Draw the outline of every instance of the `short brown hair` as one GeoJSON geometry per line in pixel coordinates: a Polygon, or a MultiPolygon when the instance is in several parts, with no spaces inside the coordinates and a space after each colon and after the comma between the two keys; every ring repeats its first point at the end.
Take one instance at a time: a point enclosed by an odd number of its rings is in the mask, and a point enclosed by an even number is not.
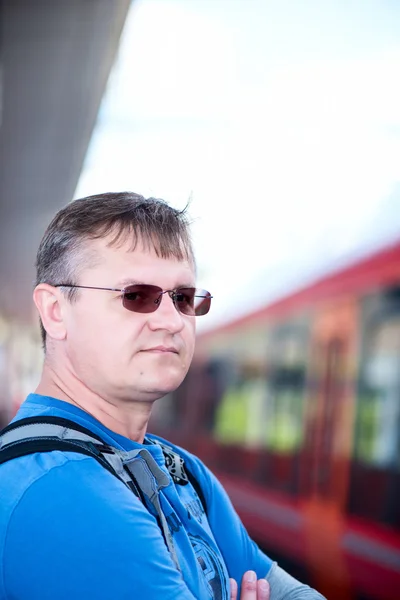
{"type": "MultiPolygon", "coordinates": [[[[36,261],[36,284],[45,283],[56,286],[61,283],[78,284],[77,277],[82,267],[87,266],[88,256],[82,256],[84,245],[86,241],[112,235],[110,245],[118,245],[131,237],[133,251],[139,240],[148,248],[153,247],[158,256],[165,258],[174,257],[180,260],[189,260],[194,263],[194,254],[189,229],[190,223],[186,212],[187,206],[182,210],[174,209],[161,199],[149,198],[130,192],[99,194],[75,200],[59,211],[48,226],[39,246],[36,261]]],[[[76,297],[77,289],[66,289],[65,292],[71,301],[76,297]]],[[[42,322],[40,322],[43,343],[45,346],[46,334],[42,322]]]]}

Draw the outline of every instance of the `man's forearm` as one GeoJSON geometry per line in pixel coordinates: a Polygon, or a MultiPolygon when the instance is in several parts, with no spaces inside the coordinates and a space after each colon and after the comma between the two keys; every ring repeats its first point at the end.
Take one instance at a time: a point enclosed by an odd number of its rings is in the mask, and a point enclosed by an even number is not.
{"type": "Polygon", "coordinates": [[[266,578],[270,584],[270,600],[326,600],[320,593],[306,585],[303,584],[294,578],[281,568],[275,563],[271,568],[266,578]]]}

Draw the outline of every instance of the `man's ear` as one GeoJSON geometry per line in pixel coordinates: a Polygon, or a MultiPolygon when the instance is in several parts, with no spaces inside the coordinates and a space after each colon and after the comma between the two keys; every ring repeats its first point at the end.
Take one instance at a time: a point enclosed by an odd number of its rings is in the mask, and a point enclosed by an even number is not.
{"type": "Polygon", "coordinates": [[[60,290],[46,283],[42,283],[37,285],[33,293],[33,299],[37,308],[44,328],[49,337],[58,340],[63,340],[66,336],[66,330],[62,315],[62,304],[65,300],[60,290]]]}

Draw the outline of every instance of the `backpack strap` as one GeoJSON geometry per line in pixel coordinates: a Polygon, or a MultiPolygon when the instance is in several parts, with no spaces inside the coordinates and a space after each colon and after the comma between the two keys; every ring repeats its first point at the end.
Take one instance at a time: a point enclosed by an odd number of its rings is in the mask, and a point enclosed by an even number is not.
{"type": "MultiPolygon", "coordinates": [[[[129,454],[104,443],[101,437],[84,427],[71,420],[59,417],[46,416],[25,418],[12,423],[0,431],[0,464],[19,457],[39,452],[49,452],[58,450],[79,453],[93,458],[102,466],[126,485],[145,504],[143,494],[131,468],[126,467],[130,460],[126,460],[129,454]]],[[[195,490],[207,515],[207,507],[205,497],[199,482],[189,470],[181,456],[165,443],[153,438],[146,438],[146,442],[160,446],[163,452],[166,466],[175,484],[180,485],[186,485],[190,482],[195,490]]]]}
{"type": "Polygon", "coordinates": [[[37,452],[48,452],[56,450],[77,452],[92,457],[121,481],[142,500],[144,506],[148,509],[145,497],[149,500],[156,512],[159,525],[165,541],[177,569],[181,570],[169,525],[162,510],[158,493],[160,489],[169,485],[169,478],[146,449],[136,449],[126,452],[105,444],[101,438],[85,428],[71,421],[54,417],[24,419],[11,424],[0,433],[0,464],[12,459],[37,452]],[[154,477],[157,484],[156,489],[148,477],[149,469],[154,477]],[[145,467],[141,461],[134,460],[140,456],[147,465],[145,467]]]}
{"type": "Polygon", "coordinates": [[[98,463],[126,485],[134,494],[144,502],[140,489],[132,473],[124,468],[121,458],[117,453],[116,449],[108,445],[98,436],[81,425],[67,419],[56,417],[32,417],[19,420],[5,427],[0,433],[0,464],[19,457],[39,452],[48,452],[55,451],[74,452],[94,458],[98,463]]]}

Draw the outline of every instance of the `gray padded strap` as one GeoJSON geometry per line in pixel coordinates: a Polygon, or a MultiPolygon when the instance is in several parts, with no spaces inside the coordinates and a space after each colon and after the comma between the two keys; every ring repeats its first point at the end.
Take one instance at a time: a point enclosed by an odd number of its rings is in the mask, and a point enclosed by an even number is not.
{"type": "Polygon", "coordinates": [[[159,491],[170,484],[170,480],[166,473],[162,470],[147,449],[139,449],[134,457],[132,451],[123,461],[125,465],[133,475],[141,490],[151,503],[159,517],[165,540],[177,569],[180,570],[179,564],[171,532],[162,509],[159,496],[159,491]]]}
{"type": "Polygon", "coordinates": [[[76,430],[73,430],[67,427],[48,423],[35,423],[31,424],[23,425],[5,433],[0,438],[0,449],[8,444],[24,440],[35,438],[44,438],[53,437],[65,440],[77,440],[85,442],[90,442],[95,444],[99,444],[99,440],[86,434],[76,430]]]}
{"type": "Polygon", "coordinates": [[[170,484],[170,480],[168,476],[159,466],[149,451],[144,448],[125,453],[121,453],[121,457],[124,464],[138,480],[140,485],[142,479],[145,486],[145,479],[148,479],[149,473],[153,476],[157,483],[157,491],[169,485],[170,484]],[[144,462],[137,462],[135,459],[139,456],[142,458],[144,462]],[[137,464],[141,465],[136,475],[137,464]],[[147,468],[143,468],[145,464],[147,468]]]}

